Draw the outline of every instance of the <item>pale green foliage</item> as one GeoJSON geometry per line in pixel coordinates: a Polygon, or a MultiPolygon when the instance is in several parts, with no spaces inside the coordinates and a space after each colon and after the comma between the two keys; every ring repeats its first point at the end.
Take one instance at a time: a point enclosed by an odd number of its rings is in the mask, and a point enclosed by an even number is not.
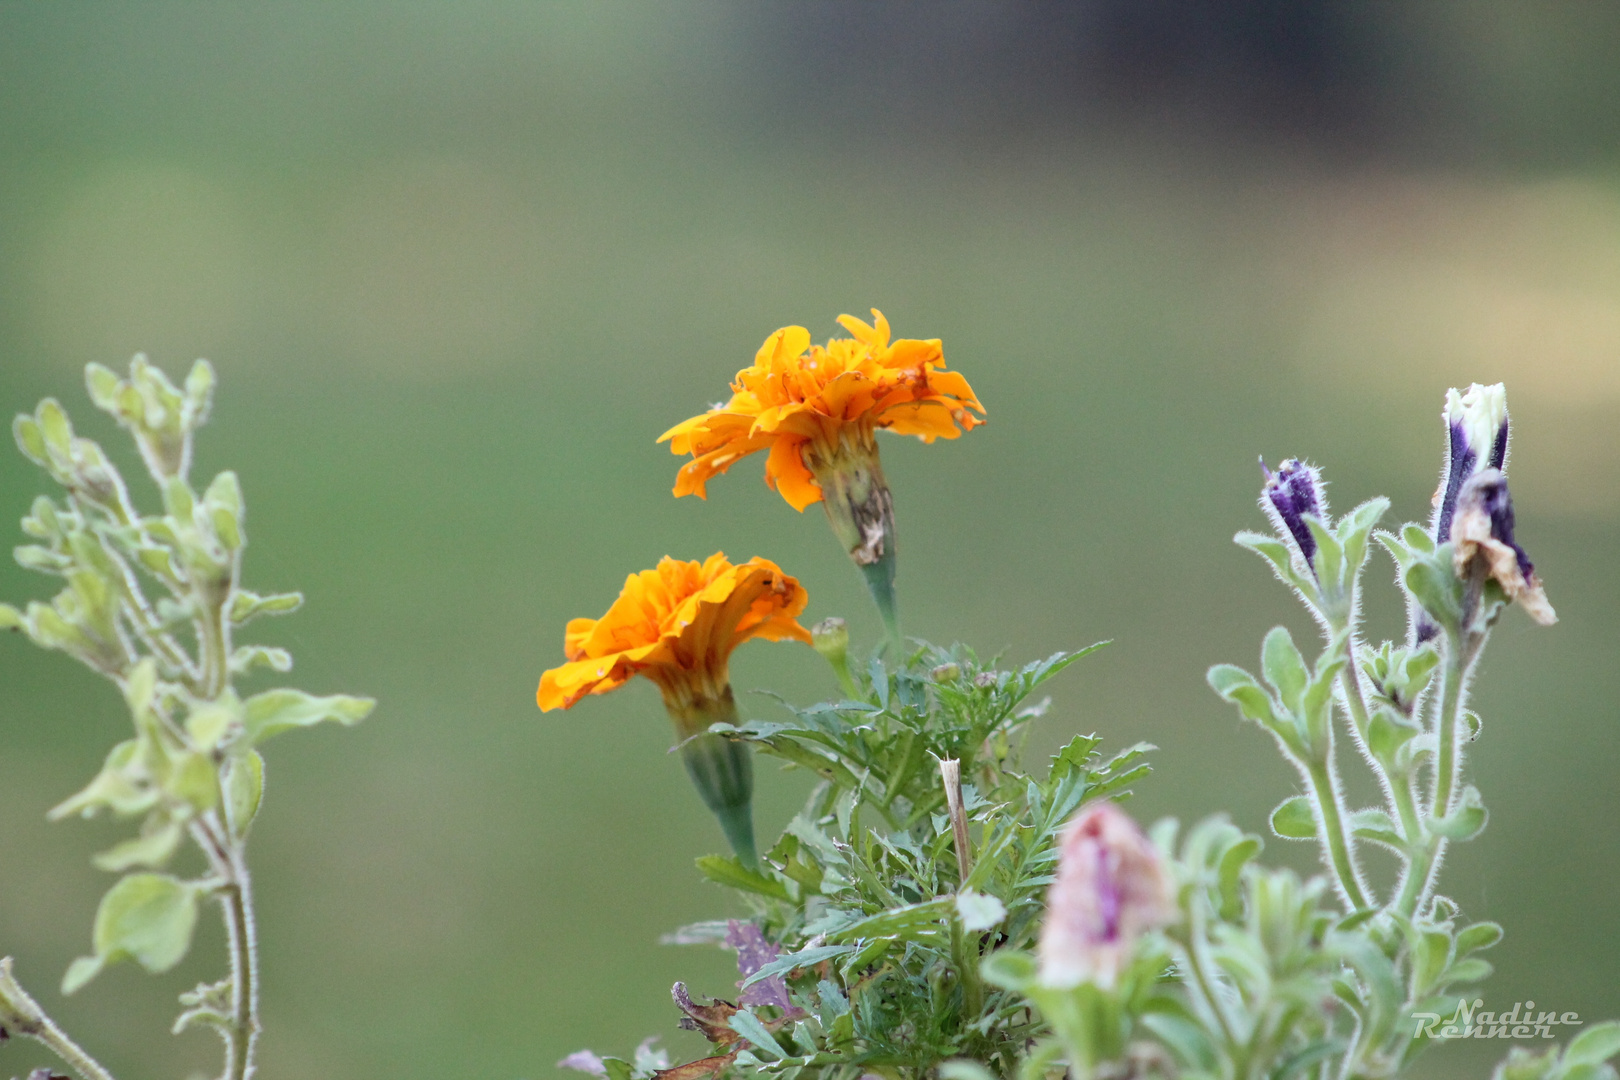
{"type": "Polygon", "coordinates": [[[303,602],[297,593],[257,594],[239,587],[246,537],[244,497],[236,474],[222,471],[199,494],[188,480],[194,434],[208,416],[215,379],[209,364],[199,360],[181,388],[137,355],[126,380],[96,364],[86,369],[90,397],[132,436],[159,496],[161,511],[141,513],[120,474],[96,442],[76,434],[62,406],[48,399],[13,424],[19,448],[65,490],[59,500],[38,497],[21,527],[36,543],[17,548],[19,564],[63,579],[66,585],[51,601],[0,607],[0,628],[21,631],[42,647],[64,651],[117,684],[131,715],[133,736],[113,747],[97,777],[51,812],[52,818],[100,813],[141,819],[137,835],[94,857],[97,867],[125,875],[103,898],[95,920],[92,954],[73,963],[62,984],[65,992],[77,991],[107,964],[131,958],[155,973],[173,968],[190,948],[200,901],[217,899],[226,917],[232,971],[225,981],[187,995],[180,1027],[200,1022],[214,1026],[226,1040],[228,1078],[251,1072],[256,970],[245,841],[264,791],[264,762],[257,747],[280,732],[329,720],[352,725],[372,710],[368,699],[276,688],[242,700],[232,682],[255,668],[289,671],[292,659],[283,649],[233,645],[234,629],[259,616],[291,613],[303,602]],[[202,849],[209,871],[194,881],[160,873],[188,835],[202,849]]]}

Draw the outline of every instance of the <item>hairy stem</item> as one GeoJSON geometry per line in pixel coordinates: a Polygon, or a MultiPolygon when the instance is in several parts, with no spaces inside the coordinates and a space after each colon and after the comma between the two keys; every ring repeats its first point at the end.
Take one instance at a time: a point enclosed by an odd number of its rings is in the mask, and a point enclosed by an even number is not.
{"type": "Polygon", "coordinates": [[[224,908],[232,970],[232,1036],[228,1043],[225,1080],[247,1080],[253,1074],[256,1045],[260,1027],[258,1017],[258,970],[256,933],[250,884],[245,863],[238,852],[232,852],[236,863],[236,880],[222,892],[221,901],[224,908]]]}
{"type": "Polygon", "coordinates": [[[112,1074],[72,1040],[43,1010],[12,975],[12,958],[0,958],[0,1033],[30,1037],[44,1044],[85,1080],[114,1080],[112,1074]]]}
{"type": "Polygon", "coordinates": [[[1308,763],[1306,767],[1310,787],[1316,802],[1322,826],[1324,844],[1342,896],[1352,912],[1370,906],[1354,860],[1342,810],[1342,795],[1329,756],[1321,760],[1308,763]]]}
{"type": "Polygon", "coordinates": [[[259,978],[256,931],[250,877],[242,845],[228,837],[215,819],[194,824],[193,835],[204,850],[221,882],[216,894],[221,906],[225,926],[230,967],[231,1001],[230,1025],[221,1029],[225,1044],[225,1066],[221,1080],[247,1080],[253,1075],[255,1050],[260,1027],[258,1012],[259,978]]]}
{"type": "Polygon", "coordinates": [[[1437,755],[1430,812],[1433,817],[1443,817],[1450,810],[1458,772],[1457,753],[1457,729],[1462,705],[1463,658],[1455,643],[1449,654],[1444,676],[1443,690],[1437,720],[1437,755]]]}

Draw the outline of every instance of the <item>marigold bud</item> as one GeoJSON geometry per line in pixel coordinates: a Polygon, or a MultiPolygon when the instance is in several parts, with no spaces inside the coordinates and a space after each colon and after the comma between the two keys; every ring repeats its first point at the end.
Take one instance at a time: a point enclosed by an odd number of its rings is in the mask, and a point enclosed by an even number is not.
{"type": "Polygon", "coordinates": [[[845,620],[835,615],[821,621],[811,628],[811,641],[813,646],[823,657],[836,666],[846,662],[849,636],[845,620]]]}
{"type": "Polygon", "coordinates": [[[1107,801],[1081,811],[1060,834],[1057,878],[1048,892],[1046,917],[1039,942],[1040,981],[1050,988],[1067,989],[1088,981],[1105,988],[1112,986],[1144,931],[1174,921],[1175,907],[1171,883],[1161,855],[1129,816],[1107,801]]]}

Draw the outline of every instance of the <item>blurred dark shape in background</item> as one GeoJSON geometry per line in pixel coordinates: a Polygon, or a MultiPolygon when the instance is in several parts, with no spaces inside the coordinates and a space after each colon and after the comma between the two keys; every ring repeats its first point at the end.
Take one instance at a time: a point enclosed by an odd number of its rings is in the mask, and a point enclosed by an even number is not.
{"type": "Polygon", "coordinates": [[[897,0],[858,4],[814,2],[758,5],[739,18],[755,123],[858,130],[903,142],[923,134],[1001,138],[1091,125],[1195,141],[1207,148],[1279,143],[1331,159],[1358,157],[1418,165],[1530,165],[1612,158],[1620,129],[1620,65],[1612,60],[1620,13],[1614,5],[1524,4],[1501,0],[1480,3],[1370,4],[1339,0],[949,0],[924,6],[897,0]]]}

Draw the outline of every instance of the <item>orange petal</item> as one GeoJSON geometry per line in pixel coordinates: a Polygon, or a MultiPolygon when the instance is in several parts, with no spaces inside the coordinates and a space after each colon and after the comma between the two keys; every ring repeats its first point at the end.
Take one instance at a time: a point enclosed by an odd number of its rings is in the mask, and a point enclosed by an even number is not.
{"type": "Polygon", "coordinates": [[[877,423],[898,434],[916,435],[931,443],[936,438],[956,438],[961,434],[952,415],[952,410],[937,402],[915,402],[896,406],[886,411],[880,417],[877,423]]]}
{"type": "Polygon", "coordinates": [[[766,481],[778,490],[789,504],[800,511],[822,499],[822,492],[802,458],[803,439],[782,436],[775,441],[766,464],[766,481]]]}

